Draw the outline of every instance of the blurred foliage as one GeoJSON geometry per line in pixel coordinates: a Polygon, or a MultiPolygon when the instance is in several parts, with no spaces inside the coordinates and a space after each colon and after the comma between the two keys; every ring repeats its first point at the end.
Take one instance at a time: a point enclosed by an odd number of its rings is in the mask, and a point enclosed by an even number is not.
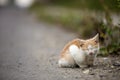
{"type": "MultiPolygon", "coordinates": [[[[68,7],[73,8],[85,9],[86,8],[94,10],[104,10],[104,9],[100,2],[98,1],[100,0],[49,0],[49,5],[51,2],[52,5],[56,5],[68,7]]],[[[106,5],[107,6],[113,11],[120,11],[118,5],[119,5],[118,1],[119,3],[119,0],[104,0],[104,2],[106,5]]]]}
{"type": "Polygon", "coordinates": [[[36,7],[36,8],[34,7],[35,10],[39,19],[42,20],[46,21],[50,23],[58,24],[62,26],[68,30],[74,31],[80,36],[82,36],[83,34],[84,38],[89,38],[91,35],[91,37],[98,32],[94,31],[93,32],[93,28],[94,28],[98,26],[98,23],[95,17],[98,15],[93,14],[95,13],[88,10],[82,11],[81,11],[77,9],[75,10],[76,9],[61,8],[63,7],[54,6],[56,7],[52,6],[43,6],[45,7],[41,6],[43,7],[39,6],[41,7],[36,7]]]}
{"type": "Polygon", "coordinates": [[[118,27],[114,27],[116,26],[111,27],[102,23],[101,22],[101,26],[99,30],[97,31],[100,33],[100,37],[101,43],[102,45],[100,50],[103,55],[114,54],[118,54],[120,51],[120,28],[118,27]]]}
{"type": "Polygon", "coordinates": [[[106,23],[105,25],[102,21],[101,23],[99,31],[100,35],[101,41],[103,44],[103,46],[101,48],[101,53],[105,55],[112,54],[118,54],[120,51],[120,26],[116,26],[112,24],[112,20],[110,14],[110,8],[105,4],[104,0],[99,0],[104,9],[105,15],[106,23]]]}
{"type": "Polygon", "coordinates": [[[48,22],[62,25],[65,28],[74,31],[81,37],[81,36],[85,38],[89,38],[98,33],[100,34],[100,38],[101,46],[100,53],[105,56],[105,55],[112,54],[118,54],[120,51],[120,27],[116,26],[115,26],[112,24],[111,13],[116,12],[116,13],[120,11],[119,5],[120,5],[118,0],[73,0],[48,0],[44,5],[39,3],[36,3],[31,9],[36,12],[40,20],[42,19],[43,20],[48,22]],[[106,25],[103,21],[103,17],[106,21],[106,25]],[[104,16],[103,14],[104,12],[104,16]]]}

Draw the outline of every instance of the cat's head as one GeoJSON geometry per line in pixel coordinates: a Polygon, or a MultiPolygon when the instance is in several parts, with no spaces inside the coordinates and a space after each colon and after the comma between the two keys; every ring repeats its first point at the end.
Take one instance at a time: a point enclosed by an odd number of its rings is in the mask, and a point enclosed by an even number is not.
{"type": "Polygon", "coordinates": [[[80,49],[81,47],[81,49],[86,55],[91,56],[97,54],[99,50],[99,34],[98,34],[93,37],[93,38],[85,40],[81,40],[80,49]]]}

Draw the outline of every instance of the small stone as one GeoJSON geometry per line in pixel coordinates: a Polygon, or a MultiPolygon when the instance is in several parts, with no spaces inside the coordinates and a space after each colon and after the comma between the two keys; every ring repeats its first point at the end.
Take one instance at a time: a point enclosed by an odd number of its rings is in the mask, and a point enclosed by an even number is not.
{"type": "Polygon", "coordinates": [[[98,75],[101,77],[105,77],[105,75],[98,75]]]}
{"type": "Polygon", "coordinates": [[[108,72],[112,72],[112,70],[108,70],[108,72]]]}
{"type": "Polygon", "coordinates": [[[17,63],[20,65],[22,65],[22,63],[17,63]]]}
{"type": "Polygon", "coordinates": [[[120,66],[120,62],[118,61],[117,61],[112,65],[120,67],[118,66],[120,66]]]}
{"type": "Polygon", "coordinates": [[[114,66],[111,66],[111,68],[114,68],[114,66]]]}
{"type": "Polygon", "coordinates": [[[102,58],[105,60],[109,59],[105,57],[106,58],[102,58]]]}
{"type": "Polygon", "coordinates": [[[89,74],[90,70],[88,69],[86,70],[84,70],[83,73],[85,74],[89,74]]]}
{"type": "Polygon", "coordinates": [[[117,70],[120,70],[120,68],[117,68],[117,70]]]}
{"type": "Polygon", "coordinates": [[[76,76],[75,79],[78,79],[80,77],[76,76]]]}
{"type": "Polygon", "coordinates": [[[96,75],[94,73],[90,73],[90,75],[96,75]]]}

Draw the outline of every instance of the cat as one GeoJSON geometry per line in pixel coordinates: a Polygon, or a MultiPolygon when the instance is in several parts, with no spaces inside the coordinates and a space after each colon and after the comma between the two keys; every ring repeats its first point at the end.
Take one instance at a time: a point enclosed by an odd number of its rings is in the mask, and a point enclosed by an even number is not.
{"type": "Polygon", "coordinates": [[[75,67],[77,65],[82,68],[90,66],[93,66],[94,64],[94,59],[96,58],[97,54],[99,51],[99,34],[96,35],[92,38],[86,40],[80,39],[75,39],[71,41],[67,44],[65,46],[62,51],[60,55],[60,58],[58,62],[59,67],[75,67]]]}

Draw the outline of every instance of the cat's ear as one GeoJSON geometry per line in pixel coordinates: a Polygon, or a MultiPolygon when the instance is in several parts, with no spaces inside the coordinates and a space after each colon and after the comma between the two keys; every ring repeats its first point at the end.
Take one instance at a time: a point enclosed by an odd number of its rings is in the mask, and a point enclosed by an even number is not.
{"type": "Polygon", "coordinates": [[[91,39],[94,40],[95,42],[99,42],[99,34],[98,33],[91,39]]]}

